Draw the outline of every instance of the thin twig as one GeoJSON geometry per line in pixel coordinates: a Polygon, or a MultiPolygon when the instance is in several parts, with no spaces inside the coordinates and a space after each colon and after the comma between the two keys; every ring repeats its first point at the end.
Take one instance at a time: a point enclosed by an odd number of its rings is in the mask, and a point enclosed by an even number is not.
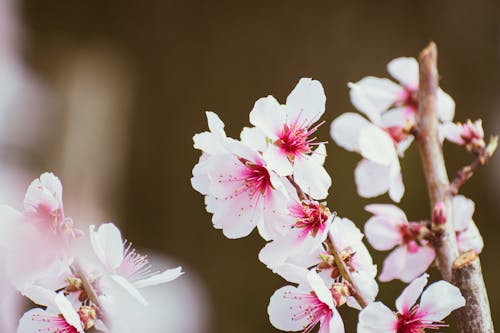
{"type": "Polygon", "coordinates": [[[454,228],[452,210],[452,195],[444,161],[441,144],[438,137],[437,96],[439,76],[437,69],[437,49],[435,43],[431,44],[421,52],[419,59],[420,74],[419,93],[419,107],[416,119],[416,124],[419,135],[417,137],[430,199],[431,209],[435,208],[437,203],[443,202],[446,216],[446,223],[433,223],[432,228],[435,233],[440,236],[440,240],[434,243],[438,262],[438,267],[444,279],[456,284],[464,295],[474,290],[467,302],[466,306],[461,310],[461,315],[456,317],[456,321],[462,332],[473,333],[488,333],[493,332],[489,304],[475,298],[487,297],[483,279],[480,269],[479,257],[470,263],[477,266],[473,274],[464,274],[458,275],[457,270],[452,271],[453,266],[459,254],[454,228]],[[474,327],[474,330],[467,330],[466,327],[474,327]],[[472,305],[480,303],[480,307],[472,305]]]}
{"type": "Polygon", "coordinates": [[[74,275],[80,279],[85,292],[88,298],[93,304],[97,308],[97,312],[99,317],[102,321],[109,329],[110,323],[107,316],[105,311],[92,284],[88,279],[88,275],[82,267],[79,262],[75,260],[71,266],[71,270],[74,275]]]}
{"type": "Polygon", "coordinates": [[[469,180],[479,168],[485,165],[496,150],[497,146],[498,137],[492,137],[487,147],[482,149],[478,154],[475,160],[470,164],[461,168],[457,173],[454,179],[451,183],[449,189],[452,195],[456,195],[463,184],[469,180]]]}
{"type": "MultiPolygon", "coordinates": [[[[337,267],[344,280],[348,282],[351,288],[352,292],[352,296],[356,299],[358,303],[362,308],[366,307],[367,303],[360,292],[360,290],[355,281],[352,277],[348,268],[345,262],[342,258],[338,249],[333,241],[330,236],[328,236],[327,243],[334,258],[337,267]]],[[[296,189],[298,197],[302,200],[308,200],[305,194],[291,176],[286,177],[295,189],[296,189]]]]}

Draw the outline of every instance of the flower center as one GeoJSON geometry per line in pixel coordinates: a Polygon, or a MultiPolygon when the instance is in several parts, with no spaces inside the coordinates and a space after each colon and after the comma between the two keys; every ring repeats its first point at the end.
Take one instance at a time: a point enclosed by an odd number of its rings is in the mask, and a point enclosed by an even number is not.
{"type": "Polygon", "coordinates": [[[398,313],[397,332],[398,333],[424,333],[425,329],[429,329],[436,330],[448,326],[442,322],[433,322],[423,319],[423,314],[419,310],[418,304],[410,309],[407,313],[402,314],[398,313]]]}
{"type": "Polygon", "coordinates": [[[246,168],[244,174],[245,187],[250,191],[252,196],[257,195],[255,194],[265,195],[268,189],[272,188],[272,185],[269,172],[264,166],[256,164],[251,163],[247,161],[245,164],[246,168]]]}
{"type": "Polygon", "coordinates": [[[312,200],[307,200],[309,201],[304,201],[300,204],[295,205],[290,208],[291,215],[296,218],[296,222],[294,226],[297,228],[302,228],[303,232],[301,233],[301,237],[306,237],[310,233],[314,238],[320,231],[324,231],[325,227],[330,215],[329,209],[324,205],[312,200]]]}
{"type": "Polygon", "coordinates": [[[124,258],[120,266],[116,269],[116,273],[120,275],[125,277],[131,281],[135,281],[147,278],[155,274],[151,272],[151,266],[148,259],[146,255],[140,255],[132,246],[130,242],[125,241],[123,246],[126,246],[124,253],[124,258]]]}
{"type": "Polygon", "coordinates": [[[307,125],[301,125],[296,121],[289,125],[285,124],[275,143],[288,157],[289,159],[293,161],[295,157],[304,154],[312,153],[312,146],[320,144],[321,143],[313,142],[317,139],[308,137],[315,132],[324,122],[322,122],[311,128],[307,125]]]}

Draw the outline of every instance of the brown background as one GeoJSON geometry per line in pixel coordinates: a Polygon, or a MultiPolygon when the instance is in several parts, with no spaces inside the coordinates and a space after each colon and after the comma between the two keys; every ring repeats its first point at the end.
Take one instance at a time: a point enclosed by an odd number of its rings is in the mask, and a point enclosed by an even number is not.
{"type": "MultiPolygon", "coordinates": [[[[319,130],[319,137],[329,141],[328,129],[330,121],[343,112],[354,110],[349,101],[347,83],[367,75],[386,76],[385,65],[391,59],[400,56],[415,56],[431,39],[438,43],[443,88],[453,96],[457,104],[456,120],[483,117],[486,133],[500,132],[499,89],[500,2],[492,0],[457,1],[270,1],[154,1],[48,0],[44,1],[23,1],[21,11],[25,28],[25,56],[33,71],[57,92],[56,78],[60,64],[77,54],[104,47],[127,69],[132,88],[126,97],[131,101],[131,125],[126,144],[128,155],[120,193],[110,198],[109,218],[121,221],[125,233],[137,246],[151,248],[171,255],[195,271],[205,283],[212,301],[213,322],[206,332],[274,332],[265,311],[272,291],[285,284],[257,261],[257,254],[264,242],[255,234],[242,240],[229,240],[211,226],[210,217],[204,210],[202,197],[191,188],[189,180],[199,153],[192,148],[192,135],[206,129],[204,110],[216,111],[225,122],[230,135],[237,136],[241,128],[248,123],[248,114],[257,98],[270,94],[283,101],[300,77],[313,77],[323,83],[327,96],[326,124],[319,130]]],[[[480,172],[463,191],[477,202],[475,218],[487,243],[482,258],[486,282],[490,294],[494,319],[500,315],[500,297],[499,240],[500,188],[497,181],[500,164],[497,156],[492,164],[480,172]]],[[[388,200],[362,200],[355,193],[353,169],[360,157],[329,143],[327,167],[334,180],[329,205],[361,226],[368,216],[362,209],[366,203],[388,200]]],[[[416,149],[414,145],[403,162],[403,169],[406,193],[402,203],[410,218],[417,220],[427,217],[429,209],[416,149]]],[[[446,148],[449,169],[454,170],[471,158],[449,144],[446,148]]],[[[404,288],[402,283],[381,284],[380,299],[393,306],[394,298],[404,288]]],[[[343,309],[346,316],[346,331],[354,332],[355,312],[343,309]]],[[[41,153],[39,169],[58,169],[41,153]]],[[[381,265],[383,256],[376,254],[376,261],[381,265]]],[[[91,160],[78,162],[92,164],[91,160]]]]}

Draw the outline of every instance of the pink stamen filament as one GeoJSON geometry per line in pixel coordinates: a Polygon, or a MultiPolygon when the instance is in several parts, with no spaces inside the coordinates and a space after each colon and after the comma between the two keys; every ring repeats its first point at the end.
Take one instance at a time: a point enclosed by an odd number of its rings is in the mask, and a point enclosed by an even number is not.
{"type": "MultiPolygon", "coordinates": [[[[297,293],[287,292],[282,296],[286,299],[295,300],[299,300],[303,302],[303,304],[308,304],[304,307],[301,305],[296,306],[296,312],[292,314],[292,320],[296,321],[301,319],[307,318],[308,324],[304,328],[303,333],[307,333],[311,332],[314,327],[324,318],[332,315],[332,311],[328,305],[319,300],[317,296],[312,291],[310,294],[295,292],[297,293]]],[[[294,310],[294,307],[290,307],[291,310],[294,310]]]]}
{"type": "Polygon", "coordinates": [[[62,315],[57,316],[55,315],[43,315],[35,314],[32,318],[33,321],[37,321],[45,323],[50,325],[45,328],[38,329],[39,333],[44,331],[52,333],[78,333],[77,329],[68,323],[67,322],[62,315]]]}

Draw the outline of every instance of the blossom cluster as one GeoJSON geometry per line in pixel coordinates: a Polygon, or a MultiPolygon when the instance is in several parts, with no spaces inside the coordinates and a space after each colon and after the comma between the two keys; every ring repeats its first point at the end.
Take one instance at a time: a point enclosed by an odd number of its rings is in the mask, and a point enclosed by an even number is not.
{"type": "Polygon", "coordinates": [[[132,302],[146,306],[148,303],[141,293],[142,288],[171,281],[183,274],[180,267],[159,272],[153,271],[146,256],[137,253],[130,243],[124,240],[119,229],[112,222],[98,226],[90,225],[87,235],[77,228],[71,218],[65,215],[62,198],[62,186],[60,181],[53,173],[44,173],[30,184],[25,195],[23,210],[19,211],[9,206],[0,206],[0,259],[1,271],[12,286],[38,306],[24,313],[19,322],[17,333],[45,332],[78,333],[94,330],[105,332],[131,332],[126,323],[127,314],[114,311],[117,303],[132,302]]]}
{"type": "MultiPolygon", "coordinates": [[[[366,209],[374,215],[365,226],[366,238],[376,249],[385,250],[398,246],[385,262],[380,281],[386,281],[396,278],[411,283],[397,301],[398,312],[394,313],[375,299],[378,293],[377,268],[363,240],[364,235],[354,223],[328,207],[326,200],[332,181],[324,166],[326,155],[325,142],[318,141],[314,134],[323,122],[319,120],[325,111],[326,97],[321,82],[303,77],[281,105],[273,96],[259,98],[248,116],[252,126],[243,128],[239,140],[226,136],[222,120],[214,112],[206,112],[209,130],[193,136],[194,147],[203,153],[193,169],[192,187],[204,196],[207,211],[212,214],[212,225],[230,239],[245,237],[256,228],[266,243],[258,257],[267,267],[290,283],[273,293],[268,308],[270,323],[280,330],[309,332],[319,325],[319,332],[345,332],[339,309],[344,305],[360,310],[358,330],[362,332],[419,332],[426,328],[437,328],[443,325],[442,320],[453,310],[464,305],[465,301],[457,287],[443,281],[432,284],[423,294],[420,308],[415,303],[428,279],[423,274],[434,259],[433,233],[426,223],[408,222],[405,213],[393,205],[369,205],[366,209]],[[450,297],[449,301],[441,302],[441,296],[450,297]],[[410,267],[417,260],[420,265],[410,267]]],[[[371,197],[387,192],[394,201],[399,201],[404,193],[399,158],[413,141],[412,129],[417,106],[418,66],[414,59],[403,58],[390,62],[390,71],[400,81],[401,86],[386,79],[368,78],[350,86],[352,101],[369,119],[353,113],[341,115],[331,126],[332,137],[342,147],[362,153],[363,159],[355,170],[359,195],[371,197]]],[[[456,232],[463,246],[480,251],[483,244],[472,220],[473,202],[463,197],[456,198],[467,203],[467,210],[458,203],[456,207],[466,214],[456,232]]],[[[440,116],[443,126],[452,122],[455,102],[446,93],[439,91],[440,116]]]]}

